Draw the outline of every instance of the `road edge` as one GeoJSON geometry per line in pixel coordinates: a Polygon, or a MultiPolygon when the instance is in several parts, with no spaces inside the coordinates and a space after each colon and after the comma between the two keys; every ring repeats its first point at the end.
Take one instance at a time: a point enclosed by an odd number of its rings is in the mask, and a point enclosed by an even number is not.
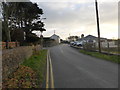
{"type": "Polygon", "coordinates": [[[54,88],[54,82],[53,71],[52,67],[53,69],[52,64],[52,63],[50,55],[50,51],[48,49],[47,56],[47,66],[46,79],[46,88],[54,88]]]}

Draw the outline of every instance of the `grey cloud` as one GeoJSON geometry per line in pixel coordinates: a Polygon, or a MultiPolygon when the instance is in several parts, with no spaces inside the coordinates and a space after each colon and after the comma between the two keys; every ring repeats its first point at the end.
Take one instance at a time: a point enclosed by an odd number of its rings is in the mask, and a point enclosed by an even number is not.
{"type": "MultiPolygon", "coordinates": [[[[51,3],[44,3],[40,2],[39,5],[43,10],[44,11],[44,15],[43,16],[47,18],[45,22],[46,23],[46,27],[48,30],[49,31],[44,33],[48,35],[52,33],[52,28],[56,28],[57,32],[59,32],[63,37],[71,31],[69,30],[75,30],[75,28],[78,29],[83,26],[87,27],[85,31],[82,31],[82,33],[88,33],[96,31],[96,21],[95,8],[95,4],[94,2],[80,3],[61,3],[57,2],[51,3]]],[[[117,3],[111,2],[100,2],[99,5],[99,12],[101,24],[106,23],[111,23],[115,24],[117,20],[116,13],[117,15],[117,3]]]]}
{"type": "MultiPolygon", "coordinates": [[[[43,6],[44,11],[45,15],[44,16],[48,17],[48,18],[47,22],[52,23],[57,23],[62,24],[63,22],[66,23],[70,23],[68,24],[73,23],[81,23],[79,22],[86,23],[91,23],[92,20],[93,22],[95,15],[94,7],[85,7],[87,8],[83,7],[82,6],[81,4],[76,4],[76,6],[77,6],[75,10],[73,10],[69,7],[58,11],[59,10],[52,10],[49,8],[45,7],[45,3],[43,4],[41,4],[41,8],[43,6]],[[81,6],[81,9],[80,7],[81,6]]],[[[53,4],[51,3],[51,5],[55,5],[53,4]]],[[[65,4],[64,2],[63,4],[65,4]]]]}
{"type": "Polygon", "coordinates": [[[100,17],[102,23],[117,23],[118,17],[117,18],[118,14],[118,4],[114,2],[108,2],[106,3],[100,3],[99,7],[100,17]]]}

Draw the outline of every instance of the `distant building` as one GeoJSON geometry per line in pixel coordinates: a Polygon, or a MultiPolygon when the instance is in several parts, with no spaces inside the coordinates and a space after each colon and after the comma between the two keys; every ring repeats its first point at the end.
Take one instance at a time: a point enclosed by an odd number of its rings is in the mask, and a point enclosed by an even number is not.
{"type": "MultiPolygon", "coordinates": [[[[95,45],[97,48],[98,46],[98,37],[91,35],[87,35],[86,37],[80,38],[79,37],[78,42],[80,42],[82,44],[87,43],[95,45]]],[[[114,47],[118,47],[118,40],[116,40],[104,38],[101,37],[100,40],[102,49],[103,48],[114,47]]]]}
{"type": "MultiPolygon", "coordinates": [[[[98,37],[96,37],[92,35],[86,35],[88,36],[81,38],[77,40],[83,44],[86,43],[91,43],[97,46],[98,48],[98,37]]],[[[107,38],[100,38],[100,41],[103,42],[107,42],[107,38]]]]}
{"type": "Polygon", "coordinates": [[[49,37],[43,37],[43,46],[46,47],[54,46],[56,44],[55,40],[54,40],[49,37]]]}
{"type": "Polygon", "coordinates": [[[55,40],[58,45],[60,42],[60,37],[58,35],[54,34],[50,37],[50,38],[55,40]]]}

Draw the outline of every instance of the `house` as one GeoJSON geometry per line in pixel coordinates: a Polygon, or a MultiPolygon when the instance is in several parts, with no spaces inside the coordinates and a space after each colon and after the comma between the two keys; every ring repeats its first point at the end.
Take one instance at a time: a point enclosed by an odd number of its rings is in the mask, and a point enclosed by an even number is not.
{"type": "MultiPolygon", "coordinates": [[[[101,47],[104,48],[109,48],[110,46],[110,48],[114,47],[118,47],[118,40],[116,40],[104,38],[101,37],[100,39],[101,47]]],[[[80,38],[79,37],[78,42],[80,42],[82,44],[88,43],[91,44],[96,45],[94,46],[98,47],[98,37],[96,37],[92,35],[87,35],[86,37],[80,38]]]]}
{"type": "Polygon", "coordinates": [[[82,44],[87,43],[96,43],[97,41],[97,37],[91,35],[87,35],[89,36],[83,37],[78,39],[78,42],[82,42],[82,44]]]}
{"type": "MultiPolygon", "coordinates": [[[[78,39],[78,42],[82,42],[80,43],[84,44],[86,43],[93,44],[97,47],[98,47],[98,37],[91,35],[86,35],[88,36],[78,39]]],[[[108,40],[106,38],[102,38],[101,36],[100,41],[102,42],[106,42],[108,40]]]]}
{"type": "Polygon", "coordinates": [[[50,37],[50,38],[55,40],[57,45],[58,44],[60,43],[60,37],[58,35],[54,34],[50,37]]]}

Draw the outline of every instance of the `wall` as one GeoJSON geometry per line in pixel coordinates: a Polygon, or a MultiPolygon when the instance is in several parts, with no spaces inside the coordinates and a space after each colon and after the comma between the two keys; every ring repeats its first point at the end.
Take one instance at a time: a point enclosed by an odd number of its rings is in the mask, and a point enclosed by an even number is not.
{"type": "Polygon", "coordinates": [[[21,64],[23,61],[24,60],[27,58],[29,58],[33,53],[34,48],[36,48],[36,50],[40,50],[42,48],[39,46],[34,46],[36,47],[32,46],[21,46],[23,47],[18,47],[13,49],[9,49],[3,50],[2,55],[2,67],[3,71],[2,72],[2,76],[3,80],[7,77],[18,68],[19,64],[21,64]]]}
{"type": "MultiPolygon", "coordinates": [[[[13,48],[21,46],[20,45],[20,43],[18,42],[8,42],[8,44],[9,48],[13,48]]],[[[0,49],[6,49],[6,42],[0,42],[0,49]]]]}

